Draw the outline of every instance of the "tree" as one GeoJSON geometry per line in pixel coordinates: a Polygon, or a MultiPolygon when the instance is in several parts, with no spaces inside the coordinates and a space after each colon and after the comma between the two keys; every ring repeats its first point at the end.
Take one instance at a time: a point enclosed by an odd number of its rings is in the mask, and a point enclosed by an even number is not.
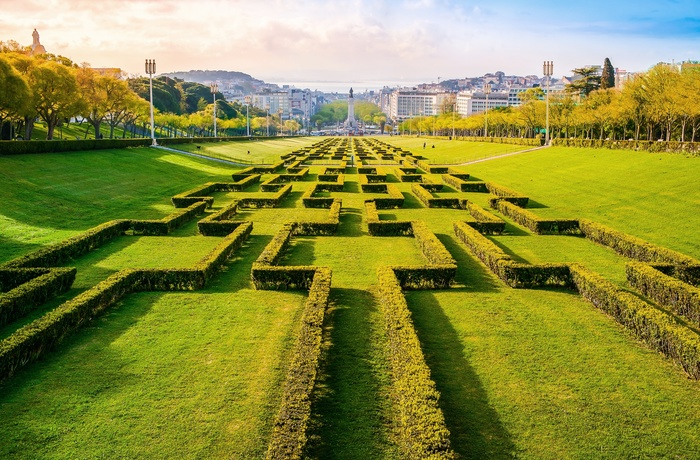
{"type": "Polygon", "coordinates": [[[83,103],[79,96],[78,84],[72,70],[65,66],[52,61],[43,63],[32,70],[32,74],[34,98],[34,107],[39,116],[47,125],[47,140],[53,139],[54,130],[61,120],[72,117],[80,113],[83,107],[83,103]]]}
{"type": "Polygon", "coordinates": [[[606,89],[615,87],[615,71],[609,59],[606,56],[604,63],[602,73],[600,80],[600,89],[606,89]]]}
{"type": "Polygon", "coordinates": [[[578,95],[582,97],[587,97],[591,92],[600,88],[601,82],[601,77],[597,74],[598,72],[596,67],[584,67],[572,70],[575,76],[573,81],[566,88],[567,92],[572,95],[578,95]]]}
{"type": "MultiPolygon", "coordinates": [[[[85,65],[76,71],[76,80],[78,84],[83,102],[86,108],[84,115],[90,125],[93,127],[95,139],[99,138],[101,123],[105,118],[109,109],[108,93],[106,89],[108,77],[101,76],[93,69],[85,65]]],[[[87,137],[88,128],[85,133],[85,137],[87,137]]]]}
{"type": "Polygon", "coordinates": [[[6,118],[13,118],[23,116],[31,106],[31,91],[27,82],[13,67],[8,60],[0,56],[0,94],[3,94],[0,98],[0,125],[6,118]]]}

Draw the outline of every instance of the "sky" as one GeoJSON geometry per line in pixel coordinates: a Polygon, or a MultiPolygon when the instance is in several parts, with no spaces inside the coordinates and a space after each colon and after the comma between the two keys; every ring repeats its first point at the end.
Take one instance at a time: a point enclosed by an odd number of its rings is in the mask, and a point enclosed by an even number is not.
{"type": "Polygon", "coordinates": [[[309,82],[308,87],[352,83],[368,86],[401,85],[477,76],[501,70],[508,75],[541,75],[543,60],[554,61],[554,78],[571,74],[571,69],[602,63],[607,56],[615,67],[629,71],[645,71],[659,62],[700,60],[700,6],[698,0],[658,1],[638,0],[535,1],[397,0],[0,0],[0,40],[31,44],[31,32],[36,28],[47,51],[98,67],[118,67],[131,74],[144,74],[144,59],[156,59],[158,73],[191,70],[235,70],[272,83],[309,82]]]}

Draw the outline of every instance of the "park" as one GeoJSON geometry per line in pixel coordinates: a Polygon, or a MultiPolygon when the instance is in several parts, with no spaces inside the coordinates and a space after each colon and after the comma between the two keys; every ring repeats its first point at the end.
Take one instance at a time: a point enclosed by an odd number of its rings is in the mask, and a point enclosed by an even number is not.
{"type": "Polygon", "coordinates": [[[692,153],[560,146],[409,136],[219,139],[170,145],[0,156],[2,214],[0,222],[0,414],[3,424],[0,456],[17,458],[695,458],[698,441],[700,373],[700,250],[697,244],[700,164],[692,153]]]}

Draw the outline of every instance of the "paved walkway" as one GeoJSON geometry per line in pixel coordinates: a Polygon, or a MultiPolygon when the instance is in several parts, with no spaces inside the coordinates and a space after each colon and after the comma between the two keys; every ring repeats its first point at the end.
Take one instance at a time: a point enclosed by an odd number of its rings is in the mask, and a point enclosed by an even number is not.
{"type": "Polygon", "coordinates": [[[159,145],[150,147],[158,149],[172,152],[195,157],[208,160],[219,162],[227,164],[234,166],[241,166],[245,167],[254,166],[253,164],[249,163],[245,163],[237,162],[229,160],[221,159],[182,150],[174,149],[174,148],[159,145]]]}
{"type": "Polygon", "coordinates": [[[457,164],[459,166],[466,165],[483,162],[502,158],[506,157],[539,150],[549,147],[547,146],[539,146],[541,147],[536,147],[509,153],[490,157],[481,159],[473,160],[466,162],[457,164]]]}

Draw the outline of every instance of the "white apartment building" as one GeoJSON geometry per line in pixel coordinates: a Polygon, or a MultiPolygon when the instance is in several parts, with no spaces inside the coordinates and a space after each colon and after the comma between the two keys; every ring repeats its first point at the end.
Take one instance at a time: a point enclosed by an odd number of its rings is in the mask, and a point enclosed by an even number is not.
{"type": "MultiPolygon", "coordinates": [[[[487,100],[486,93],[482,92],[460,92],[457,96],[457,112],[462,116],[469,116],[473,114],[485,112],[487,105],[487,100]]],[[[497,107],[507,106],[511,105],[509,101],[510,92],[493,92],[488,95],[488,109],[491,110],[497,107]]]]}
{"type": "Polygon", "coordinates": [[[450,98],[450,93],[444,92],[434,92],[411,89],[394,90],[390,95],[387,115],[390,119],[401,120],[422,115],[427,116],[438,115],[446,99],[450,98]]]}

